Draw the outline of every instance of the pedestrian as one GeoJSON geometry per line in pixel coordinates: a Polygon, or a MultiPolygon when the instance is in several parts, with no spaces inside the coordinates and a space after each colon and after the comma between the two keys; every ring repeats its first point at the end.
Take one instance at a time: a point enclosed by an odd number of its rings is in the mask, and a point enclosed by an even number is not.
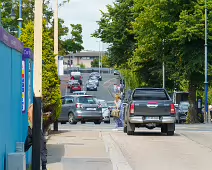
{"type": "Polygon", "coordinates": [[[115,129],[116,130],[118,130],[119,127],[123,127],[122,121],[121,118],[121,98],[119,94],[118,93],[115,97],[115,101],[114,101],[116,108],[115,112],[118,112],[119,114],[119,116],[114,116],[114,120],[116,124],[115,129]]]}
{"type": "MultiPolygon", "coordinates": [[[[32,136],[33,120],[33,104],[31,104],[28,111],[28,120],[29,124],[28,129],[28,134],[25,141],[24,148],[25,152],[27,152],[30,148],[32,145],[32,136]]],[[[40,151],[42,167],[42,170],[47,170],[47,166],[46,168],[47,162],[47,155],[46,140],[42,131],[41,129],[40,144],[40,151]]]]}

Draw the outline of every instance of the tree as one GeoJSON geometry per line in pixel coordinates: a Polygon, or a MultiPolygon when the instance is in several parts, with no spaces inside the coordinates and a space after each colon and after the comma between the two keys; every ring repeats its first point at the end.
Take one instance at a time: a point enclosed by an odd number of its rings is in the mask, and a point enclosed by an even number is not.
{"type": "Polygon", "coordinates": [[[125,63],[128,59],[132,57],[135,46],[135,42],[134,35],[132,32],[132,27],[131,22],[134,21],[134,17],[133,12],[131,9],[133,7],[134,1],[132,0],[116,0],[114,3],[114,7],[111,5],[107,5],[107,8],[108,12],[105,12],[101,11],[102,16],[100,20],[101,21],[97,21],[99,28],[92,35],[93,37],[100,38],[102,42],[107,43],[111,44],[110,45],[108,50],[110,54],[110,58],[112,65],[116,66],[114,65],[120,66],[125,63]]]}
{"type": "Polygon", "coordinates": [[[63,47],[66,53],[67,54],[71,52],[75,53],[78,52],[82,51],[85,48],[81,45],[83,44],[82,35],[82,25],[80,24],[70,24],[70,25],[72,29],[71,33],[71,37],[70,39],[66,39],[62,44],[63,47]]]}
{"type": "MultiPolygon", "coordinates": [[[[53,52],[53,40],[50,35],[51,33],[47,27],[47,23],[44,19],[43,26],[43,48],[42,59],[44,63],[43,65],[42,76],[42,94],[43,108],[44,112],[52,112],[51,117],[48,117],[50,118],[44,120],[44,130],[47,130],[50,124],[52,124],[55,120],[59,118],[61,111],[62,104],[61,99],[60,84],[60,80],[57,73],[57,69],[53,52]]],[[[34,26],[33,22],[28,22],[22,30],[22,34],[20,38],[20,39],[24,44],[24,46],[32,49],[33,51],[34,43],[34,26]]]]}

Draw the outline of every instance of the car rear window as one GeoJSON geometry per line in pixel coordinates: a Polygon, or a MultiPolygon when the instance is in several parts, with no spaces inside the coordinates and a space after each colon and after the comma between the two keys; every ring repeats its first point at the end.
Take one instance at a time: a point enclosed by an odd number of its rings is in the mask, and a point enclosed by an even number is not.
{"type": "Polygon", "coordinates": [[[136,89],[133,94],[132,96],[132,100],[169,100],[169,98],[165,91],[162,89],[136,89]]]}
{"type": "Polygon", "coordinates": [[[95,98],[91,96],[81,96],[77,98],[77,102],[79,103],[88,104],[96,104],[97,103],[95,98]]]}

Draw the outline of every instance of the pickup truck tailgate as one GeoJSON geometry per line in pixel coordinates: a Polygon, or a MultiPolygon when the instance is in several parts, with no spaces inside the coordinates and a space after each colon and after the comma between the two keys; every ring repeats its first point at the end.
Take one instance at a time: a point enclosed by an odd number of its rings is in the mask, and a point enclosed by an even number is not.
{"type": "Polygon", "coordinates": [[[171,106],[169,105],[171,105],[171,101],[154,101],[156,102],[152,101],[135,101],[133,102],[135,106],[134,111],[134,116],[165,116],[170,115],[171,106]]]}

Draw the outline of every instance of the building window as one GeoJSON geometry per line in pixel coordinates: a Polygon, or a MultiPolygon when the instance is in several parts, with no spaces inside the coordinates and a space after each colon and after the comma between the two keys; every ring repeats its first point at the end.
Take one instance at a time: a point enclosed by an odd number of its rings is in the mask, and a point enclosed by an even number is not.
{"type": "Polygon", "coordinates": [[[85,60],[90,60],[90,57],[83,57],[80,59],[85,60]]]}

